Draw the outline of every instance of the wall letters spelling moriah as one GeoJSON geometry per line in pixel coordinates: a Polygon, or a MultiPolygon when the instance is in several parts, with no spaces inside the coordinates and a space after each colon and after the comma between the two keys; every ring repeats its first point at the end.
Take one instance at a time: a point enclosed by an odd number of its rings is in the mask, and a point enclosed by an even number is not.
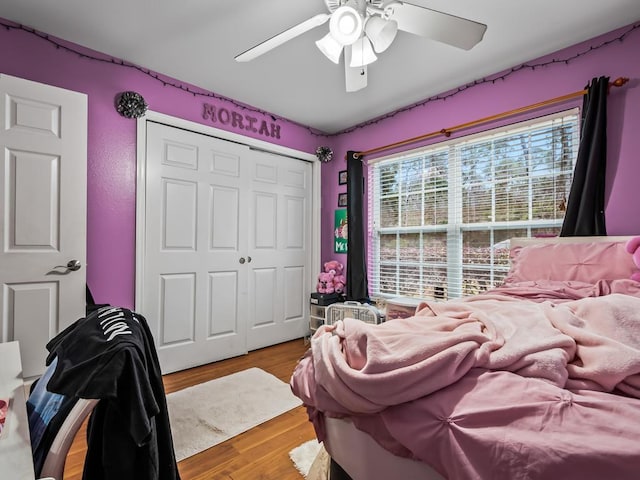
{"type": "Polygon", "coordinates": [[[272,138],[280,139],[280,126],[272,122],[268,123],[267,121],[259,119],[248,114],[243,114],[236,111],[225,108],[218,108],[215,106],[204,102],[202,115],[203,119],[210,120],[214,123],[219,123],[222,125],[259,134],[260,135],[272,138]]]}

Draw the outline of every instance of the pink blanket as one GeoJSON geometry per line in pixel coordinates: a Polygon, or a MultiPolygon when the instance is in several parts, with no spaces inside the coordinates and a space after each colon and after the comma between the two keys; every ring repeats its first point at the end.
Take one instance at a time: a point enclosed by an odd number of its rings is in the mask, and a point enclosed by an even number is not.
{"type": "MultiPolygon", "coordinates": [[[[546,392],[562,392],[579,389],[600,392],[621,391],[632,397],[640,398],[640,298],[616,293],[599,297],[599,292],[624,291],[628,286],[607,284],[590,290],[564,286],[572,293],[564,295],[548,285],[556,294],[552,301],[542,301],[539,287],[519,286],[511,297],[501,291],[457,301],[423,304],[415,317],[395,320],[377,326],[350,319],[320,328],[312,339],[310,353],[298,364],[291,381],[292,388],[308,407],[320,439],[323,433],[320,411],[332,415],[356,415],[358,427],[376,434],[379,442],[393,451],[425,460],[425,456],[416,453],[428,448],[412,434],[397,444],[412,422],[406,415],[407,410],[439,395],[453,395],[459,404],[460,384],[470,392],[477,381],[477,372],[502,372],[500,379],[506,384],[486,387],[479,396],[484,400],[488,390],[499,397],[510,382],[532,381],[546,392]],[[386,418],[383,428],[376,424],[382,418],[386,418]],[[529,296],[533,301],[522,301],[529,296]]],[[[509,403],[498,402],[506,412],[530,401],[530,393],[517,387],[508,397],[509,403]]],[[[541,417],[523,419],[525,428],[511,431],[505,426],[498,435],[528,432],[530,428],[540,428],[541,417]]],[[[640,412],[640,401],[618,395],[600,394],[614,401],[632,402],[632,411],[640,412]]],[[[481,436],[476,447],[495,448],[495,438],[487,436],[484,443],[481,436]]],[[[571,425],[578,436],[583,432],[579,421],[571,425]]],[[[444,462],[430,455],[428,461],[436,467],[444,462]]],[[[557,421],[551,408],[547,413],[550,425],[557,421]]],[[[638,417],[636,434],[640,434],[640,413],[638,417]]],[[[551,440],[547,439],[540,444],[548,446],[551,440]]],[[[626,438],[621,434],[613,434],[617,438],[626,438]]]]}
{"type": "Polygon", "coordinates": [[[330,395],[328,410],[356,413],[371,413],[430,394],[458,380],[472,368],[509,371],[528,377],[541,378],[559,387],[589,388],[594,390],[611,391],[616,388],[637,395],[640,377],[640,298],[615,293],[609,296],[590,298],[559,304],[527,302],[502,296],[480,296],[465,300],[426,304],[414,317],[394,320],[377,326],[348,318],[331,326],[322,326],[312,339],[313,363],[315,380],[330,395]]]}
{"type": "Polygon", "coordinates": [[[551,280],[541,281],[529,281],[509,282],[486,293],[493,295],[498,294],[506,296],[540,302],[545,301],[551,301],[557,303],[591,297],[597,297],[617,293],[640,297],[640,283],[629,279],[618,279],[614,280],[600,280],[593,283],[587,283],[579,281],[555,281],[551,280]]]}

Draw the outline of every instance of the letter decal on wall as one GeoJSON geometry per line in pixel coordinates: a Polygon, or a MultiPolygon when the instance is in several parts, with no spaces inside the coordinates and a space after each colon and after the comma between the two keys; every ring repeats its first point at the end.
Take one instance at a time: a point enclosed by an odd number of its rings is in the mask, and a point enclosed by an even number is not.
{"type": "Polygon", "coordinates": [[[228,125],[235,129],[249,131],[263,136],[277,139],[281,139],[281,126],[276,123],[269,123],[265,120],[260,119],[237,111],[224,108],[217,108],[213,105],[204,102],[203,106],[202,115],[203,120],[209,120],[213,123],[219,123],[226,126],[228,125]]]}

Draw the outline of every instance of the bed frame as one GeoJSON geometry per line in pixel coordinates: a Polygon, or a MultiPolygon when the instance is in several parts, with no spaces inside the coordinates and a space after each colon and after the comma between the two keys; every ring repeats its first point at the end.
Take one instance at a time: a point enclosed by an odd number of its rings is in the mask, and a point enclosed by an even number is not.
{"type": "Polygon", "coordinates": [[[378,480],[401,479],[444,480],[444,478],[428,465],[414,460],[394,455],[382,447],[367,434],[357,429],[348,421],[336,418],[325,417],[326,437],[324,445],[331,458],[330,475],[330,480],[378,480]]]}

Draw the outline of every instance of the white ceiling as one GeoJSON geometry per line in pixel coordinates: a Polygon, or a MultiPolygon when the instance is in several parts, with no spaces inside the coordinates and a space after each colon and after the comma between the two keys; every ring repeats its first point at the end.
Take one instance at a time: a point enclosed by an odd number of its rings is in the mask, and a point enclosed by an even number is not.
{"type": "Polygon", "coordinates": [[[368,70],[368,87],[355,93],[345,93],[343,66],[330,63],[313,43],[328,31],[328,24],[318,27],[247,63],[236,63],[235,56],[258,43],[327,9],[322,0],[0,0],[0,16],[86,47],[129,61],[202,88],[328,133],[334,133],[467,83],[640,20],[640,0],[456,0],[411,0],[410,3],[481,22],[488,26],[483,40],[469,52],[400,31],[394,42],[368,70]]]}

